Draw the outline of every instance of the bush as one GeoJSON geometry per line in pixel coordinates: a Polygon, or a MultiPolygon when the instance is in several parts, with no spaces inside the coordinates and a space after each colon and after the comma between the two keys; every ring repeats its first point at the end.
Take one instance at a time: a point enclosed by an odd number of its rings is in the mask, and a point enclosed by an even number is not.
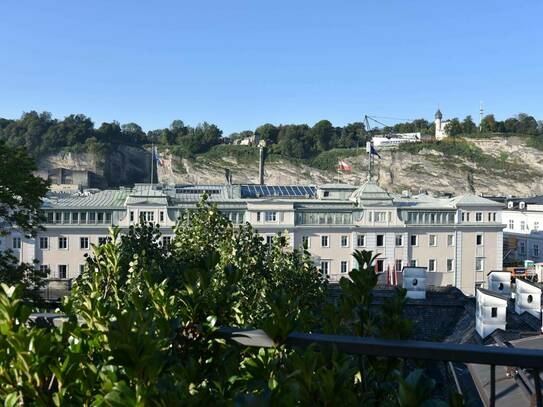
{"type": "Polygon", "coordinates": [[[338,166],[338,161],[342,159],[355,156],[360,154],[364,154],[365,149],[345,148],[340,149],[334,149],[327,151],[321,153],[312,160],[311,161],[311,166],[322,170],[331,171],[336,171],[338,166]]]}

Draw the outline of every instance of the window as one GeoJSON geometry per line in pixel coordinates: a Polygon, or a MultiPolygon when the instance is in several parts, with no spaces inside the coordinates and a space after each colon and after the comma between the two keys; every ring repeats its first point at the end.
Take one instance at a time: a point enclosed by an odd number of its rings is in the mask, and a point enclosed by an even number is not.
{"type": "Polygon", "coordinates": [[[448,260],[447,258],[447,272],[452,272],[454,269],[454,260],[449,258],[448,260]]]}
{"type": "Polygon", "coordinates": [[[528,295],[527,300],[528,303],[532,303],[533,301],[533,297],[530,293],[530,295],[528,295]]]}
{"type": "Polygon", "coordinates": [[[40,237],[39,240],[39,248],[42,249],[48,249],[49,247],[49,242],[48,237],[40,237]]]}
{"type": "Polygon", "coordinates": [[[50,274],[50,270],[48,265],[40,265],[39,268],[40,271],[44,273],[50,274]]]}
{"type": "Polygon", "coordinates": [[[365,235],[361,234],[357,235],[357,246],[360,247],[364,247],[365,245],[365,235]]]}
{"type": "Polygon", "coordinates": [[[428,267],[428,271],[431,272],[435,272],[436,270],[436,260],[434,259],[429,259],[428,267]]]}
{"type": "Polygon", "coordinates": [[[481,234],[477,234],[476,237],[476,245],[478,246],[482,246],[483,244],[483,235],[481,234]]]}
{"type": "Polygon", "coordinates": [[[417,267],[417,260],[415,259],[411,259],[410,262],[410,266],[413,267],[417,267]]]}
{"type": "Polygon", "coordinates": [[[384,259],[377,259],[375,265],[376,263],[376,272],[379,273],[383,273],[384,271],[384,259]]]}
{"type": "Polygon", "coordinates": [[[534,231],[538,231],[539,229],[539,222],[537,221],[534,222],[534,228],[533,226],[534,231]]]}
{"type": "Polygon", "coordinates": [[[526,227],[525,221],[521,221],[520,224],[520,230],[523,231],[527,228],[526,227]]]}
{"type": "Polygon", "coordinates": [[[375,213],[374,211],[374,221],[380,223],[386,222],[386,216],[387,212],[376,211],[375,213]]]}
{"type": "Polygon", "coordinates": [[[102,212],[98,212],[97,215],[97,222],[99,223],[103,223],[104,221],[104,213],[102,212]]]}
{"type": "Polygon", "coordinates": [[[171,236],[163,236],[162,239],[162,243],[163,247],[169,247],[171,243],[171,236]]]}
{"type": "Polygon", "coordinates": [[[534,257],[539,257],[539,245],[534,243],[533,248],[534,257]]]}
{"type": "Polygon", "coordinates": [[[379,247],[383,247],[384,245],[384,235],[383,235],[380,234],[376,236],[376,246],[379,247]]]}
{"type": "Polygon", "coordinates": [[[72,212],[71,215],[71,223],[75,224],[79,223],[78,222],[79,216],[78,218],[79,213],[77,212],[72,212]]]}
{"type": "Polygon", "coordinates": [[[348,262],[346,261],[341,261],[340,266],[340,272],[343,274],[347,273],[348,269],[348,262]]]}
{"type": "Polygon", "coordinates": [[[329,236],[325,235],[326,236],[321,236],[321,247],[329,247],[329,236]]]}
{"type": "Polygon", "coordinates": [[[58,265],[58,278],[61,279],[66,279],[67,277],[67,265],[58,265]]]}
{"type": "Polygon", "coordinates": [[[61,249],[67,249],[68,244],[68,240],[66,237],[60,236],[58,238],[58,248],[61,249]]]}
{"type": "Polygon", "coordinates": [[[277,212],[270,211],[266,211],[265,214],[265,221],[268,222],[273,222],[277,221],[277,212]]]}
{"type": "Polygon", "coordinates": [[[395,245],[398,246],[403,246],[403,235],[396,235],[395,238],[395,245]]]}
{"type": "Polygon", "coordinates": [[[520,253],[521,255],[525,255],[526,253],[526,246],[524,241],[519,242],[520,244],[520,253]]]}
{"type": "Polygon", "coordinates": [[[12,248],[15,249],[21,249],[21,238],[19,237],[14,237],[12,240],[12,248]]]}
{"type": "Polygon", "coordinates": [[[329,274],[329,265],[330,265],[329,261],[321,261],[321,270],[322,274],[328,276],[329,274]]]}
{"type": "Polygon", "coordinates": [[[159,216],[160,222],[164,222],[164,211],[160,211],[159,216]]]}
{"type": "Polygon", "coordinates": [[[80,212],[79,216],[80,220],[80,223],[83,224],[87,223],[87,213],[85,212],[80,212]]]}
{"type": "Polygon", "coordinates": [[[401,271],[402,269],[402,261],[401,259],[397,259],[395,262],[395,270],[397,271],[401,271]]]}
{"type": "Polygon", "coordinates": [[[130,222],[134,222],[134,211],[130,211],[130,222]]]}
{"type": "Polygon", "coordinates": [[[328,197],[330,196],[330,192],[328,191],[323,191],[323,195],[324,197],[328,197]]]}
{"type": "Polygon", "coordinates": [[[454,246],[454,235],[452,234],[448,234],[447,237],[447,245],[450,246],[454,246]]]}
{"type": "Polygon", "coordinates": [[[140,212],[140,219],[145,222],[154,222],[154,212],[150,211],[142,211],[144,212],[140,212]]]}
{"type": "Polygon", "coordinates": [[[411,246],[417,246],[418,244],[418,235],[410,235],[410,242],[411,246]]]}
{"type": "Polygon", "coordinates": [[[498,213],[494,212],[492,214],[492,221],[495,222],[496,222],[497,218],[497,214],[498,213]]]}
{"type": "Polygon", "coordinates": [[[260,222],[261,220],[261,212],[257,212],[257,222],[260,222]]]}
{"type": "Polygon", "coordinates": [[[108,237],[98,237],[98,243],[99,245],[103,245],[107,243],[108,241],[108,237]]]}
{"type": "Polygon", "coordinates": [[[511,230],[515,229],[514,228],[514,220],[510,219],[512,220],[509,220],[508,224],[508,228],[511,230]]]}
{"type": "Polygon", "coordinates": [[[96,213],[94,212],[89,212],[88,221],[88,223],[95,223],[96,221],[96,213]]]}
{"type": "Polygon", "coordinates": [[[491,317],[493,318],[497,318],[497,307],[492,307],[491,310],[491,317]]]}
{"type": "Polygon", "coordinates": [[[308,236],[302,236],[302,244],[304,249],[306,249],[310,248],[310,237],[308,236]]]}
{"type": "Polygon", "coordinates": [[[436,246],[437,244],[437,236],[433,234],[430,234],[429,237],[429,246],[436,246]]]}
{"type": "Polygon", "coordinates": [[[80,249],[88,249],[89,247],[89,238],[87,237],[81,237],[80,240],[80,249]]]}
{"type": "Polygon", "coordinates": [[[483,218],[483,216],[482,212],[476,212],[476,222],[482,222],[483,218]]]}
{"type": "Polygon", "coordinates": [[[79,273],[80,275],[84,273],[85,264],[84,266],[84,264],[80,264],[79,267],[79,273]]]}
{"type": "Polygon", "coordinates": [[[469,222],[470,220],[470,214],[471,213],[462,211],[461,218],[462,221],[469,222]]]}
{"type": "Polygon", "coordinates": [[[349,239],[347,235],[342,235],[341,238],[341,247],[348,247],[349,245],[349,239]]]}
{"type": "Polygon", "coordinates": [[[111,223],[111,212],[105,212],[105,219],[106,223],[111,223]]]}
{"type": "Polygon", "coordinates": [[[483,271],[484,267],[484,258],[480,257],[477,257],[476,260],[476,271],[481,272],[479,271],[483,271]]]}

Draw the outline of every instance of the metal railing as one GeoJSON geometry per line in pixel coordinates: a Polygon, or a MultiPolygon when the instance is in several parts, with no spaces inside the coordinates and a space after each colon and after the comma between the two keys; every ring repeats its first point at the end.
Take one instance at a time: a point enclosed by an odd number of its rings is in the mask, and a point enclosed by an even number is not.
{"type": "MultiPolygon", "coordinates": [[[[534,383],[536,403],[537,407],[543,407],[540,374],[543,369],[543,350],[464,344],[402,340],[381,339],[351,336],[300,333],[294,332],[288,336],[285,342],[286,346],[304,348],[314,343],[317,348],[335,346],[338,350],[347,354],[411,359],[433,361],[488,365],[490,369],[490,389],[489,406],[496,406],[496,366],[505,366],[525,369],[531,372],[534,383]]],[[[272,347],[276,346],[271,338],[262,330],[250,330],[224,327],[219,329],[220,336],[245,346],[258,347],[272,347]]]]}
{"type": "Polygon", "coordinates": [[[57,302],[63,297],[69,294],[71,290],[72,284],[72,279],[55,279],[49,278],[46,284],[41,290],[42,297],[45,301],[52,302],[57,302]]]}

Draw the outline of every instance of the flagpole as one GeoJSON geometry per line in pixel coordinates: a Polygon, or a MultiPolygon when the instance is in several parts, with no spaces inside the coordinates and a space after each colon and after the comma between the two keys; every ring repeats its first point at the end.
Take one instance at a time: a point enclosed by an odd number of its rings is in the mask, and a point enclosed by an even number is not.
{"type": "Polygon", "coordinates": [[[151,190],[153,185],[154,171],[154,165],[155,157],[154,142],[152,145],[151,163],[151,181],[150,179],[151,188],[151,190]]]}

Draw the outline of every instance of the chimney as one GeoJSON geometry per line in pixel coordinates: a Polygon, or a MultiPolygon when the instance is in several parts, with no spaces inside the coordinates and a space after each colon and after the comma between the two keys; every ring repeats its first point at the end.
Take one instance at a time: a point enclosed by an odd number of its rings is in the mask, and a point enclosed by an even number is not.
{"type": "Polygon", "coordinates": [[[264,165],[265,155],[264,157],[266,145],[264,141],[259,142],[259,183],[260,185],[264,185],[264,165]]]}

